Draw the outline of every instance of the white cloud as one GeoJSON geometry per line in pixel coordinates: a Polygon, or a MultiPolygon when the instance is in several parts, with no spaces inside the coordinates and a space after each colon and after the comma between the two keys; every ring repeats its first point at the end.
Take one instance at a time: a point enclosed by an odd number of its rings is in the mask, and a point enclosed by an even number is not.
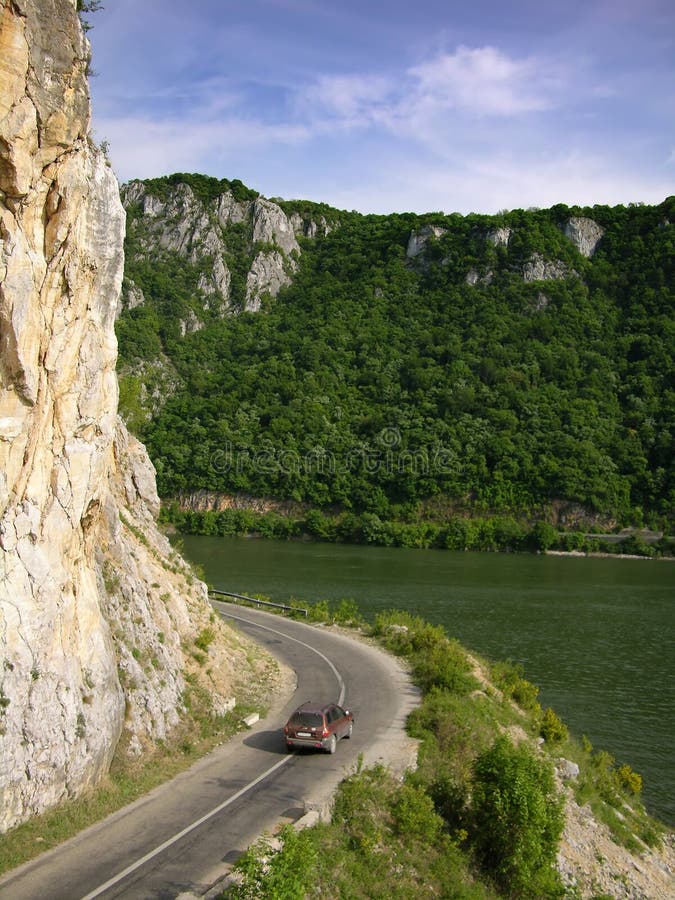
{"type": "MultiPolygon", "coordinates": [[[[386,74],[320,72],[302,81],[302,66],[282,76],[272,69],[265,83],[208,70],[192,81],[169,80],[153,95],[133,93],[143,101],[132,115],[95,117],[96,137],[109,140],[113,164],[122,181],[179,171],[196,171],[228,177],[241,177],[259,190],[272,183],[271,193],[318,199],[343,208],[385,212],[409,210],[486,211],[534,205],[612,203],[635,201],[659,202],[671,191],[657,172],[649,172],[646,152],[637,153],[636,136],[629,133],[613,144],[603,130],[603,100],[612,100],[612,92],[594,77],[589,60],[559,57],[520,57],[493,46],[459,47],[453,52],[440,53],[413,66],[391,64],[386,74]],[[594,128],[586,127],[584,117],[592,116],[594,128]],[[147,111],[159,99],[155,112],[147,111]]],[[[660,161],[671,151],[661,145],[660,161]]],[[[675,161],[675,150],[666,165],[675,161]]]]}
{"type": "Polygon", "coordinates": [[[148,178],[179,171],[212,172],[220,166],[226,176],[231,173],[223,168],[223,163],[232,165],[232,160],[263,148],[267,149],[276,144],[295,145],[306,140],[308,131],[301,125],[270,125],[263,122],[232,118],[204,121],[180,119],[155,120],[141,117],[127,117],[95,120],[95,139],[108,141],[114,170],[121,181],[137,178],[148,178]]]}
{"type": "Polygon", "coordinates": [[[371,136],[379,134],[409,140],[431,152],[440,152],[449,141],[455,142],[471,132],[474,141],[483,140],[493,142],[510,139],[500,136],[499,130],[516,121],[522,130],[530,113],[545,115],[559,104],[564,79],[559,73],[559,66],[550,61],[513,58],[493,47],[474,48],[461,47],[451,54],[444,54],[390,76],[321,74],[313,82],[297,91],[291,103],[294,116],[317,138],[338,132],[368,131],[371,136]]]}
{"type": "Polygon", "coordinates": [[[294,106],[297,115],[307,120],[318,122],[329,118],[333,126],[337,121],[343,127],[363,127],[373,123],[390,101],[392,90],[392,82],[382,77],[372,77],[365,75],[342,76],[336,75],[320,75],[314,84],[300,91],[296,98],[294,106]]]}
{"type": "Polygon", "coordinates": [[[544,66],[532,59],[519,60],[511,58],[496,48],[490,46],[478,48],[459,47],[454,54],[443,54],[435,59],[409,69],[409,73],[417,83],[415,93],[417,101],[429,106],[443,108],[456,108],[484,115],[509,116],[552,108],[554,82],[544,66]]]}
{"type": "Polygon", "coordinates": [[[382,213],[410,211],[430,211],[495,213],[502,209],[535,207],[548,208],[558,203],[583,206],[598,204],[618,205],[632,202],[661,203],[672,190],[667,179],[647,177],[637,169],[618,164],[607,157],[579,150],[561,150],[544,158],[522,146],[519,153],[495,152],[489,147],[481,154],[465,154],[460,147],[444,161],[409,156],[381,158],[379,170],[358,182],[356,173],[346,187],[337,184],[326,201],[340,208],[359,209],[382,213]]]}

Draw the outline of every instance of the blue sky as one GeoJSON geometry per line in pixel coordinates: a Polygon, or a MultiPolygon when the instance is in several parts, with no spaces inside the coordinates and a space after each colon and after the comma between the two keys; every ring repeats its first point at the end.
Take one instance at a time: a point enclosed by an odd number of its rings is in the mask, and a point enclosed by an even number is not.
{"type": "Polygon", "coordinates": [[[675,4],[670,0],[536,0],[192,0],[104,0],[104,8],[92,16],[94,133],[97,140],[108,140],[113,167],[121,181],[187,171],[240,180],[267,196],[308,199],[362,212],[494,212],[505,208],[602,203],[659,202],[675,192],[675,4]]]}

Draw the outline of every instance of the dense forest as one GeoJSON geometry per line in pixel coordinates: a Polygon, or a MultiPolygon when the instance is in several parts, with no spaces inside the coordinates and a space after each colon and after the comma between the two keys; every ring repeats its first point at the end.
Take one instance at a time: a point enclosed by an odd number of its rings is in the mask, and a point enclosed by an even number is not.
{"type": "MultiPolygon", "coordinates": [[[[675,495],[673,433],[675,406],[674,365],[675,197],[659,205],[506,211],[498,215],[360,215],[313,204],[276,201],[285,214],[321,215],[335,224],[327,233],[299,237],[292,280],[256,312],[239,311],[236,305],[254,249],[238,224],[222,231],[234,302],[226,312],[212,308],[199,291],[200,279],[214,258],[148,247],[142,208],[128,203],[127,284],[142,292],[143,303],[124,308],[118,321],[122,413],[149,448],[164,498],[199,489],[297,501],[320,511],[344,511],[404,522],[461,514],[504,514],[557,521],[552,511],[575,507],[605,523],[672,529],[675,495]],[[591,221],[600,237],[590,253],[582,253],[564,230],[574,220],[591,221]],[[192,332],[182,325],[191,310],[201,321],[192,332]]],[[[146,182],[147,190],[165,198],[178,184],[189,184],[206,210],[227,189],[245,200],[258,195],[240,184],[193,175],[146,182]]]]}

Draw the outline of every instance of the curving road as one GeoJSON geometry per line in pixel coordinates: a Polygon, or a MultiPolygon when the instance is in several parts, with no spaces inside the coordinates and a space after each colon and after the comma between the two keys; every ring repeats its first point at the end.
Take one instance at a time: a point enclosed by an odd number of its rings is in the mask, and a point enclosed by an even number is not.
{"type": "Polygon", "coordinates": [[[396,661],[382,651],[327,628],[310,626],[259,611],[218,603],[213,605],[226,618],[296,672],[297,686],[292,696],[281,698],[265,720],[195,764],[190,770],[69,841],[0,879],[0,897],[15,900],[92,900],[97,897],[172,900],[182,893],[204,894],[222,878],[238,855],[261,833],[301,817],[309,809],[323,807],[338,782],[354,768],[360,753],[367,765],[380,760],[400,770],[411,761],[414,744],[405,736],[404,723],[409,710],[417,703],[417,693],[396,661]],[[355,713],[353,739],[341,741],[335,755],[303,752],[287,754],[281,730],[292,708],[305,700],[340,701],[355,713]]]}

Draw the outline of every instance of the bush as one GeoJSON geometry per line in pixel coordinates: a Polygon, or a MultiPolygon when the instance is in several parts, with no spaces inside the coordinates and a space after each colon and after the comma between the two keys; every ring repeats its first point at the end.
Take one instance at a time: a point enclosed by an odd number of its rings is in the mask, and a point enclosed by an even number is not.
{"type": "Polygon", "coordinates": [[[362,618],[357,604],[355,600],[351,598],[342,598],[332,613],[332,618],[334,622],[342,624],[357,624],[361,622],[362,618]]]}
{"type": "Polygon", "coordinates": [[[510,662],[493,664],[492,669],[492,676],[497,686],[507,697],[511,697],[523,710],[534,710],[538,707],[537,699],[539,691],[538,687],[523,677],[524,671],[522,665],[510,662]]]}
{"type": "Polygon", "coordinates": [[[428,649],[419,650],[413,654],[412,660],[413,666],[413,675],[416,681],[425,693],[435,687],[443,689],[456,694],[465,694],[479,686],[471,674],[471,668],[467,659],[466,655],[456,643],[447,639],[432,644],[428,649]]]}
{"type": "Polygon", "coordinates": [[[624,764],[617,770],[616,775],[618,782],[623,790],[635,795],[640,795],[642,788],[642,778],[640,774],[636,772],[628,765],[624,764]]]}
{"type": "Polygon", "coordinates": [[[473,768],[472,843],[481,864],[508,896],[540,898],[563,896],[561,885],[555,866],[558,842],[563,828],[563,802],[556,794],[552,766],[539,759],[527,748],[514,746],[507,737],[501,736],[492,747],[477,758],[473,768]]]}
{"type": "Polygon", "coordinates": [[[282,845],[279,851],[273,850],[270,840],[262,838],[241,856],[235,865],[235,870],[241,877],[241,882],[232,886],[229,890],[227,896],[239,900],[252,900],[265,897],[277,900],[294,900],[305,895],[306,885],[312,881],[317,861],[317,852],[311,833],[304,831],[295,831],[291,825],[283,826],[279,836],[282,845]]]}
{"type": "Polygon", "coordinates": [[[206,627],[200,631],[194,642],[196,647],[201,650],[206,652],[211,644],[216,638],[216,632],[210,627],[206,627]]]}
{"type": "Polygon", "coordinates": [[[381,844],[387,832],[390,821],[386,811],[390,800],[392,787],[385,768],[378,764],[372,768],[355,773],[344,780],[336,797],[333,813],[333,823],[348,834],[348,844],[351,849],[361,853],[371,854],[374,848],[381,844]]]}
{"type": "Polygon", "coordinates": [[[558,533],[554,527],[547,522],[539,521],[534,526],[528,537],[528,542],[534,550],[544,551],[554,546],[558,541],[558,533]]]}
{"type": "Polygon", "coordinates": [[[308,604],[308,621],[317,622],[327,622],[330,617],[328,601],[326,600],[321,600],[308,604]]]}
{"type": "Polygon", "coordinates": [[[433,800],[423,789],[405,783],[399,790],[393,803],[392,809],[395,830],[401,835],[414,835],[416,839],[427,844],[433,844],[439,836],[444,822],[435,810],[433,800]]]}
{"type": "Polygon", "coordinates": [[[541,722],[540,729],[540,734],[547,743],[560,743],[568,739],[569,734],[568,729],[552,708],[549,707],[544,711],[541,722]]]}

